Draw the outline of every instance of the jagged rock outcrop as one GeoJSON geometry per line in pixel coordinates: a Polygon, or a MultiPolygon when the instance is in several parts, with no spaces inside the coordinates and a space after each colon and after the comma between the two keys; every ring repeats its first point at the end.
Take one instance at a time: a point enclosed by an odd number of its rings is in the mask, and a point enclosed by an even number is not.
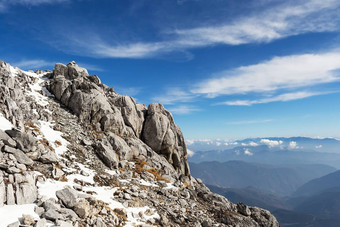
{"type": "MultiPolygon", "coordinates": [[[[94,129],[100,131],[113,132],[109,138],[109,140],[114,149],[121,159],[128,160],[132,158],[133,154],[124,141],[118,136],[125,137],[136,137],[141,139],[155,151],[165,157],[175,168],[179,173],[189,177],[190,172],[187,161],[187,153],[183,135],[178,127],[174,122],[173,118],[169,112],[160,104],[150,104],[147,110],[146,105],[137,104],[133,98],[117,94],[113,90],[102,84],[97,76],[89,76],[86,69],[80,67],[71,61],[67,66],[59,63],[55,65],[53,72],[53,80],[49,87],[52,94],[65,105],[71,109],[81,120],[90,124],[94,125],[94,129]]],[[[113,166],[112,154],[110,160],[104,159],[105,163],[112,167],[113,166]]],[[[105,147],[99,146],[101,151],[107,153],[105,147]]],[[[99,156],[103,157],[99,151],[99,156]]]]}
{"type": "Polygon", "coordinates": [[[155,151],[160,154],[164,155],[169,162],[182,174],[187,176],[190,174],[187,159],[188,158],[187,153],[186,147],[183,136],[179,127],[175,124],[172,115],[160,104],[154,103],[149,105],[146,116],[146,119],[144,124],[143,137],[144,142],[148,145],[155,151]]]}
{"type": "Polygon", "coordinates": [[[130,97],[119,95],[102,83],[98,77],[88,75],[87,70],[78,66],[73,61],[67,65],[56,64],[53,72],[49,71],[25,72],[1,61],[0,66],[0,141],[0,206],[12,205],[31,204],[35,207],[31,214],[23,214],[18,220],[5,226],[44,226],[48,225],[61,226],[118,226],[142,224],[146,226],[278,226],[276,219],[268,211],[255,207],[249,207],[243,204],[233,204],[223,197],[213,193],[198,179],[191,177],[187,161],[187,152],[183,136],[170,113],[160,104],[150,104],[147,108],[130,97]]]}

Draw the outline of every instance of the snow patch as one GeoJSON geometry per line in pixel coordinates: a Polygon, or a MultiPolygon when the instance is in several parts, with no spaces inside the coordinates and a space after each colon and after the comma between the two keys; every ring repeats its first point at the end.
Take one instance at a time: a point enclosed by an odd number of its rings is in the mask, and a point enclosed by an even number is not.
{"type": "Polygon", "coordinates": [[[3,131],[12,129],[14,127],[10,121],[8,121],[0,112],[0,129],[3,130],[3,131]]]}
{"type": "Polygon", "coordinates": [[[21,219],[23,214],[27,215],[31,215],[35,220],[39,220],[40,219],[39,217],[34,211],[35,204],[25,204],[23,205],[6,205],[2,207],[0,207],[0,226],[2,227],[6,227],[6,226],[19,220],[20,217],[21,219]]]}
{"type": "Polygon", "coordinates": [[[19,71],[19,68],[10,66],[10,70],[11,74],[12,77],[16,77],[19,73],[20,69],[19,71]]]}
{"type": "Polygon", "coordinates": [[[57,155],[59,155],[64,154],[67,150],[67,146],[69,143],[69,142],[65,140],[62,136],[63,133],[59,131],[52,129],[53,124],[52,124],[49,122],[43,121],[39,121],[41,126],[40,129],[45,139],[47,139],[52,147],[54,148],[57,155]],[[56,144],[56,141],[58,141],[62,144],[60,145],[56,144]]]}

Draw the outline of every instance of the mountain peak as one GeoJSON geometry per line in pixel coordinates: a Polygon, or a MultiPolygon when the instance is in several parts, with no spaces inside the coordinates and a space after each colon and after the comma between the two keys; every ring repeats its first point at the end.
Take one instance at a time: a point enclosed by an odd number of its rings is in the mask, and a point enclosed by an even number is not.
{"type": "Polygon", "coordinates": [[[38,225],[101,226],[128,226],[141,224],[145,226],[211,226],[215,225],[250,226],[278,226],[276,219],[268,211],[258,208],[232,204],[225,198],[212,193],[199,179],[193,178],[190,174],[187,159],[187,150],[181,130],[175,123],[171,114],[160,104],[151,104],[147,107],[138,103],[131,97],[120,95],[100,81],[99,77],[89,75],[87,70],[72,62],[66,65],[57,63],[52,71],[25,72],[4,62],[0,62],[0,155],[0,214],[13,214],[2,219],[3,226],[19,221],[28,226],[38,225]],[[12,204],[16,210],[11,210],[12,204]]]}

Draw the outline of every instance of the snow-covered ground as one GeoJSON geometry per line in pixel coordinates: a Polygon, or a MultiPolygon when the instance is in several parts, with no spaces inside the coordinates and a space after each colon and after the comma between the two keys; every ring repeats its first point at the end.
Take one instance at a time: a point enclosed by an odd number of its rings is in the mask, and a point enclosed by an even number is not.
{"type": "Polygon", "coordinates": [[[11,122],[7,120],[4,116],[2,116],[1,112],[0,115],[0,129],[3,130],[3,131],[12,129],[13,126],[11,122]]]}
{"type": "Polygon", "coordinates": [[[0,227],[7,227],[7,225],[8,225],[17,221],[18,221],[18,218],[21,218],[23,214],[27,215],[31,215],[35,220],[39,220],[40,219],[39,217],[34,211],[35,204],[25,204],[23,205],[6,205],[2,207],[0,207],[0,227]]]}

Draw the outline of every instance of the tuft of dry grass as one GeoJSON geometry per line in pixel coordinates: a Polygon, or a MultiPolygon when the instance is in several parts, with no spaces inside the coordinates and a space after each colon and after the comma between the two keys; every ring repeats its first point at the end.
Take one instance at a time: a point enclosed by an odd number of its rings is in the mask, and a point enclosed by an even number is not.
{"type": "Polygon", "coordinates": [[[159,171],[154,168],[149,168],[147,169],[143,167],[148,164],[147,163],[145,160],[143,160],[135,159],[135,163],[136,169],[135,171],[139,174],[140,174],[144,171],[151,173],[157,181],[164,181],[168,183],[170,183],[170,181],[164,178],[160,173],[160,171],[159,171]]]}

